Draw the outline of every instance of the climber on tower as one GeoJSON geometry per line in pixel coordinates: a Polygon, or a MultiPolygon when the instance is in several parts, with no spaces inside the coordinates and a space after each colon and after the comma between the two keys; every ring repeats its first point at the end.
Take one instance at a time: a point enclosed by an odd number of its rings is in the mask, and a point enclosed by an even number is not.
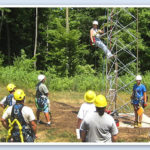
{"type": "Polygon", "coordinates": [[[104,43],[101,41],[100,36],[101,33],[105,33],[101,30],[99,30],[97,29],[98,23],[98,21],[93,21],[93,29],[92,27],[90,31],[90,35],[91,45],[94,46],[94,45],[102,49],[106,55],[108,59],[113,57],[114,56],[104,43]]]}

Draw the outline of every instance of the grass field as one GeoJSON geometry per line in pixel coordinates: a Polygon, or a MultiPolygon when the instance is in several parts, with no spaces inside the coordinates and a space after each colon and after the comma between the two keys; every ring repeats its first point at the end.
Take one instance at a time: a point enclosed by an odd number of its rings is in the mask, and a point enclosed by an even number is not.
{"type": "MultiPolygon", "coordinates": [[[[77,140],[76,137],[75,131],[77,123],[77,119],[76,117],[81,104],[83,103],[83,97],[84,93],[72,92],[52,92],[50,93],[51,105],[52,119],[52,123],[51,127],[46,127],[45,124],[41,124],[37,126],[37,131],[38,139],[36,139],[36,142],[80,142],[80,140],[77,140]]],[[[119,128],[118,142],[147,142],[150,140],[149,137],[149,129],[135,129],[119,128]]],[[[36,108],[34,103],[34,99],[35,91],[33,90],[28,90],[24,89],[26,93],[26,100],[25,102],[27,106],[29,106],[33,109],[34,113],[36,112],[36,108]]],[[[9,94],[4,86],[0,86],[0,99],[2,99],[5,95],[9,94]]],[[[7,131],[3,128],[1,124],[0,125],[0,139],[5,138],[7,135],[7,131]]],[[[119,97],[125,98],[127,101],[129,98],[131,96],[120,92],[119,97]]],[[[149,106],[146,108],[145,112],[148,116],[149,115],[150,109],[150,103],[148,102],[149,106]]],[[[41,118],[44,123],[45,119],[43,114],[41,114],[41,118]]],[[[1,107],[0,110],[1,108],[0,115],[1,116],[3,111],[1,107]]]]}

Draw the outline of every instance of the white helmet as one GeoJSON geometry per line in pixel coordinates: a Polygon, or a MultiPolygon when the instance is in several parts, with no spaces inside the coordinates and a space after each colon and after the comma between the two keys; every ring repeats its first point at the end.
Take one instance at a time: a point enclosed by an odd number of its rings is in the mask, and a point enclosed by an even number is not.
{"type": "Polygon", "coordinates": [[[45,75],[40,74],[39,76],[38,74],[38,80],[41,81],[45,79],[45,75]]]}
{"type": "Polygon", "coordinates": [[[98,21],[94,20],[96,21],[93,21],[93,25],[98,25],[98,21]]]}
{"type": "Polygon", "coordinates": [[[140,80],[141,82],[142,78],[141,75],[137,75],[136,78],[136,80],[140,80]]]}

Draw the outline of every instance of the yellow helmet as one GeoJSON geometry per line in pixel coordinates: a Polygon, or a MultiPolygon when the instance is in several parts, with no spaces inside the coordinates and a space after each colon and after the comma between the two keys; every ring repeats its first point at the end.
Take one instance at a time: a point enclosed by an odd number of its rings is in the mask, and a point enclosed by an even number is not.
{"type": "Polygon", "coordinates": [[[20,101],[24,100],[25,94],[23,90],[19,89],[17,89],[14,93],[14,99],[18,101],[20,101]]]}
{"type": "Polygon", "coordinates": [[[7,86],[7,90],[10,92],[14,90],[16,86],[13,84],[8,84],[7,86]]]}
{"type": "Polygon", "coordinates": [[[94,103],[96,107],[100,107],[100,108],[108,106],[107,105],[107,101],[105,97],[106,96],[100,95],[98,95],[98,97],[97,95],[94,103]]]}
{"type": "Polygon", "coordinates": [[[94,91],[93,91],[90,90],[86,92],[84,96],[84,100],[89,103],[93,103],[95,101],[96,95],[94,91]]]}

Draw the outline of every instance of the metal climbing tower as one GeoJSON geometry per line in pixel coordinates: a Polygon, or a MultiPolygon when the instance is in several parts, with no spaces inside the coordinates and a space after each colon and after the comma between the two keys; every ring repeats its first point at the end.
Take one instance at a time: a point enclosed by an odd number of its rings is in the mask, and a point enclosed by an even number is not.
{"type": "Polygon", "coordinates": [[[115,57],[109,60],[107,60],[106,67],[106,96],[109,102],[109,109],[114,111],[120,108],[121,108],[121,112],[130,112],[131,110],[130,99],[129,95],[131,95],[132,91],[132,86],[135,80],[135,77],[137,73],[138,69],[138,33],[138,9],[128,8],[108,8],[107,11],[107,45],[108,47],[115,56],[115,57]]]}

